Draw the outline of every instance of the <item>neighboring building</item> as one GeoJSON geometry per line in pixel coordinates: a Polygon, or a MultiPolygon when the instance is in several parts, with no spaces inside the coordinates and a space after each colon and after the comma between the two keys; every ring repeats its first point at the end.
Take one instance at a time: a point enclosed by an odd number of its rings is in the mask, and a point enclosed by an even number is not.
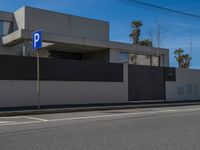
{"type": "Polygon", "coordinates": [[[39,29],[42,29],[44,33],[43,38],[43,44],[44,48],[40,52],[40,57],[61,58],[66,59],[83,60],[96,61],[116,63],[127,62],[129,61],[130,56],[134,56],[131,63],[139,64],[143,65],[164,66],[169,66],[169,50],[161,48],[160,49],[117,42],[109,41],[109,24],[108,22],[74,16],[66,14],[51,11],[28,7],[23,7],[13,13],[7,12],[0,12],[0,37],[2,37],[0,41],[0,54],[9,55],[36,56],[34,52],[32,52],[31,44],[32,32],[39,29]]]}

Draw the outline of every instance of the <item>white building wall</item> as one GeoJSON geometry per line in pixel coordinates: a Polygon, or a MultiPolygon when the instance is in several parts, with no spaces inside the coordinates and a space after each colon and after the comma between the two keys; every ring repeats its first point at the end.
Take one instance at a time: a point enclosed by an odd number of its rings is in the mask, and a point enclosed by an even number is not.
{"type": "Polygon", "coordinates": [[[41,87],[41,104],[44,105],[48,105],[69,104],[86,104],[105,103],[117,103],[128,102],[126,101],[125,100],[125,92],[124,83],[120,83],[100,82],[57,82],[51,81],[53,82],[42,82],[41,87]]]}
{"type": "Polygon", "coordinates": [[[37,82],[31,81],[20,81],[4,80],[0,80],[0,108],[7,107],[13,107],[30,106],[35,106],[37,103],[36,83],[37,82]]]}
{"type": "Polygon", "coordinates": [[[200,100],[200,70],[182,69],[177,69],[176,72],[176,81],[174,82],[166,82],[166,100],[169,101],[177,101],[200,100]]]}
{"type": "MultiPolygon", "coordinates": [[[[56,105],[79,104],[84,104],[107,103],[124,103],[128,102],[127,93],[127,88],[125,88],[126,84],[123,82],[118,83],[116,82],[79,82],[59,81],[61,82],[55,81],[41,81],[41,105],[56,105]]],[[[36,81],[0,81],[0,108],[7,107],[31,106],[36,106],[38,103],[36,88],[36,81]]]]}

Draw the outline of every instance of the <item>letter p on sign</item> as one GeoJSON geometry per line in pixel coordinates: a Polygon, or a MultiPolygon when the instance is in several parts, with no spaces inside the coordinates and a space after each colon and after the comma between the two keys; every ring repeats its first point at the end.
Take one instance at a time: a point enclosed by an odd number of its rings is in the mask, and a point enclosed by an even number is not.
{"type": "Polygon", "coordinates": [[[42,48],[42,30],[39,30],[32,33],[32,46],[33,50],[36,50],[42,48]]]}

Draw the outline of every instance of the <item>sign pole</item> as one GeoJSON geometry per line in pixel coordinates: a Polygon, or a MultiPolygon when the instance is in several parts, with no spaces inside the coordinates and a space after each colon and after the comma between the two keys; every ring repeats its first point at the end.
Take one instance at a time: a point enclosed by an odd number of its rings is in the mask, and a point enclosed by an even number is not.
{"type": "Polygon", "coordinates": [[[38,105],[38,109],[42,108],[41,107],[40,91],[40,62],[39,55],[39,51],[42,47],[42,34],[43,34],[42,30],[37,30],[39,31],[36,31],[32,33],[32,42],[33,40],[32,44],[32,48],[35,52],[36,50],[37,60],[37,93],[38,105]]]}
{"type": "Polygon", "coordinates": [[[37,90],[38,104],[38,109],[40,109],[40,104],[41,106],[40,101],[40,65],[39,52],[39,48],[37,51],[37,90]]]}

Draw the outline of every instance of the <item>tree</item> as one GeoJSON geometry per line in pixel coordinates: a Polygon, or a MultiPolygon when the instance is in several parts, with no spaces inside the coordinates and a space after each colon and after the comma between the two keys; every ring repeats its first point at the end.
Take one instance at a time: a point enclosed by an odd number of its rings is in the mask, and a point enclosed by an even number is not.
{"type": "Polygon", "coordinates": [[[155,42],[157,47],[160,48],[161,43],[162,45],[163,39],[164,39],[167,32],[166,27],[166,23],[161,22],[157,20],[155,22],[156,31],[155,29],[155,42]]]}
{"type": "Polygon", "coordinates": [[[141,41],[138,43],[142,46],[147,46],[152,47],[153,46],[152,42],[148,39],[145,39],[141,41]]]}
{"type": "Polygon", "coordinates": [[[152,26],[149,30],[148,28],[148,32],[147,32],[149,36],[150,41],[152,41],[153,46],[159,48],[163,41],[166,36],[167,32],[167,28],[165,27],[167,27],[165,22],[162,22],[156,19],[155,22],[155,24],[153,28],[152,26]]]}
{"type": "Polygon", "coordinates": [[[138,45],[139,44],[140,34],[141,32],[140,27],[142,26],[142,22],[138,20],[134,21],[131,23],[132,30],[132,34],[131,32],[130,36],[133,41],[133,44],[137,44],[138,45]]]}
{"type": "Polygon", "coordinates": [[[184,68],[189,68],[190,67],[190,63],[192,59],[190,55],[189,54],[185,54],[184,57],[183,69],[184,68]]]}
{"type": "Polygon", "coordinates": [[[153,28],[152,26],[148,31],[149,38],[152,43],[153,47],[157,47],[157,52],[156,52],[157,54],[155,55],[159,56],[160,54],[160,47],[163,41],[166,36],[168,30],[167,29],[166,23],[161,21],[157,19],[155,19],[155,23],[153,28]]]}
{"type": "Polygon", "coordinates": [[[177,63],[178,61],[179,68],[189,68],[190,67],[190,63],[192,59],[192,57],[188,54],[184,54],[184,50],[180,48],[174,51],[174,52],[177,63]]]}

